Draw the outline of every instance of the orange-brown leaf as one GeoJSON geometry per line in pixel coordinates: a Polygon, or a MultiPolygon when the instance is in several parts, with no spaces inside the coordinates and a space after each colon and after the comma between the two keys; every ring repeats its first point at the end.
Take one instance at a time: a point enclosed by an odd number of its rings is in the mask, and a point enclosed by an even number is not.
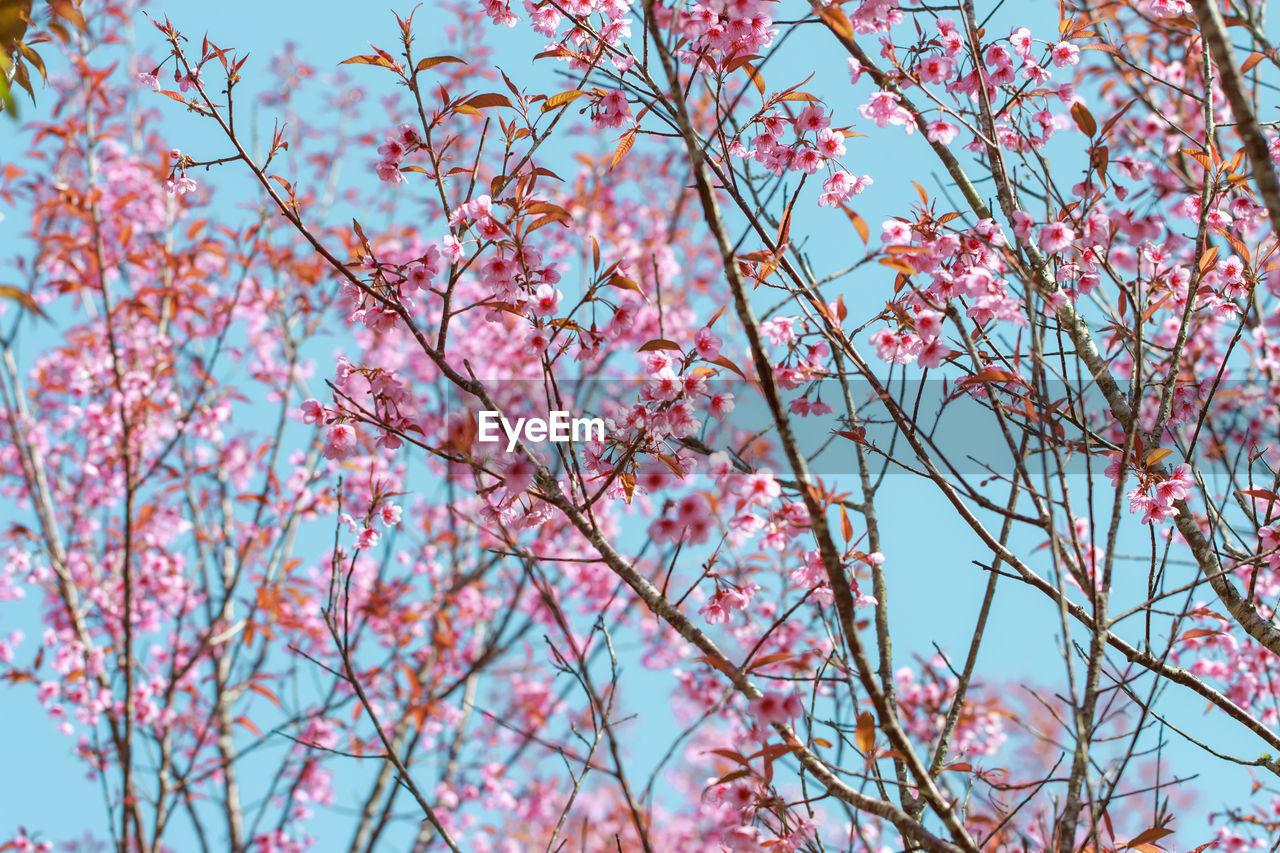
{"type": "Polygon", "coordinates": [[[620,137],[618,145],[612,157],[609,168],[610,171],[622,160],[631,149],[635,140],[635,131],[633,130],[625,133],[620,137]]]}
{"type": "Polygon", "coordinates": [[[512,107],[510,100],[504,95],[497,93],[486,93],[472,97],[465,102],[465,106],[478,110],[493,107],[512,107]]]}
{"type": "Polygon", "coordinates": [[[1075,103],[1070,110],[1072,116],[1078,128],[1089,137],[1093,137],[1097,131],[1097,125],[1095,119],[1087,108],[1081,103],[1075,103]]]}
{"type": "Polygon", "coordinates": [[[747,379],[746,375],[741,368],[740,368],[725,356],[720,356],[712,362],[713,363],[726,368],[737,374],[744,379],[747,379]]]}
{"type": "Polygon", "coordinates": [[[864,711],[858,715],[855,736],[855,741],[859,750],[870,757],[874,745],[875,735],[875,724],[873,714],[864,711]]]}
{"type": "Polygon", "coordinates": [[[1126,844],[1121,846],[1131,849],[1139,849],[1143,846],[1173,834],[1173,830],[1163,827],[1151,827],[1133,838],[1126,844]]]}
{"type": "Polygon", "coordinates": [[[416,71],[423,71],[444,63],[459,63],[466,64],[466,61],[457,57],[448,55],[430,57],[422,59],[416,66],[416,71]]]}
{"type": "Polygon", "coordinates": [[[24,290],[12,285],[0,284],[0,298],[18,302],[21,305],[26,309],[47,319],[47,316],[35,301],[31,294],[24,290]]]}
{"type": "Polygon", "coordinates": [[[819,16],[834,33],[848,40],[853,40],[853,27],[846,13],[836,4],[820,7],[816,10],[819,16]]]}
{"type": "Polygon", "coordinates": [[[586,93],[584,90],[571,90],[548,97],[542,106],[542,111],[546,112],[571,103],[586,93]]]}
{"type": "Polygon", "coordinates": [[[678,352],[683,352],[682,346],[672,341],[664,339],[654,339],[641,346],[638,351],[643,352],[659,350],[674,350],[678,352]]]}
{"type": "Polygon", "coordinates": [[[869,241],[869,229],[867,224],[862,217],[843,204],[841,204],[841,208],[848,218],[856,231],[863,241],[865,246],[869,241]]]}
{"type": "Polygon", "coordinates": [[[392,67],[390,62],[381,56],[374,54],[369,55],[358,55],[342,61],[340,64],[364,64],[390,68],[392,67]]]}

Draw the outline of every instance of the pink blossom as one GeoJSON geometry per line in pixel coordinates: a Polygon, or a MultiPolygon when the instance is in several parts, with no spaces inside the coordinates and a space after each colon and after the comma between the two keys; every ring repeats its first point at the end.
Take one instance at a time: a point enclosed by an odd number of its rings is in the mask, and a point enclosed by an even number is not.
{"type": "Polygon", "coordinates": [[[781,489],[770,469],[764,468],[754,473],[745,475],[740,493],[748,504],[766,505],[781,494],[781,489]]]}
{"type": "Polygon", "coordinates": [[[875,348],[879,357],[886,362],[906,364],[911,362],[919,351],[921,347],[919,338],[909,333],[895,331],[887,327],[882,327],[871,335],[870,341],[875,348]]]}
{"type": "Polygon", "coordinates": [[[955,125],[943,120],[936,120],[927,124],[927,139],[945,146],[950,144],[956,137],[959,133],[959,128],[955,125]]]}
{"type": "Polygon", "coordinates": [[[724,341],[712,332],[708,326],[699,329],[695,335],[695,350],[699,357],[707,361],[714,361],[719,355],[724,341]]]}
{"type": "Polygon", "coordinates": [[[509,495],[516,495],[524,493],[532,484],[537,473],[537,466],[523,453],[516,453],[509,457],[503,471],[503,485],[509,495]]]}
{"type": "Polygon", "coordinates": [[[333,460],[343,460],[354,454],[356,450],[358,438],[355,428],[351,425],[346,423],[338,423],[330,426],[323,452],[325,458],[333,460]]]}
{"type": "Polygon", "coordinates": [[[923,346],[917,355],[917,362],[922,368],[931,369],[939,367],[953,352],[938,339],[934,339],[923,346]]]}
{"type": "Polygon", "coordinates": [[[375,164],[375,171],[381,181],[393,184],[405,183],[406,179],[396,163],[383,160],[375,164]]]}
{"type": "Polygon", "coordinates": [[[1056,221],[1042,226],[1039,232],[1038,241],[1040,247],[1044,250],[1051,253],[1060,252],[1070,247],[1076,236],[1072,228],[1064,222],[1056,221]]]}
{"type": "Polygon", "coordinates": [[[819,131],[816,143],[818,151],[823,157],[834,158],[843,156],[846,152],[843,134],[828,127],[819,131]]]}
{"type": "Polygon", "coordinates": [[[605,127],[619,127],[625,124],[631,113],[625,90],[616,89],[607,91],[595,106],[593,113],[593,118],[597,125],[605,127]]]}
{"type": "Polygon", "coordinates": [[[987,48],[984,54],[984,61],[990,68],[991,72],[997,72],[1003,70],[1009,71],[1011,75],[1013,64],[1013,60],[1009,53],[1002,46],[993,44],[987,48]]]}
{"type": "Polygon", "coordinates": [[[164,187],[169,194],[176,197],[180,197],[197,189],[197,185],[195,181],[187,175],[184,170],[175,178],[167,179],[164,183],[164,187]]]}
{"type": "Polygon", "coordinates": [[[394,165],[398,165],[405,155],[405,148],[399,141],[393,138],[389,138],[377,149],[384,161],[394,165]]]}
{"type": "Polygon", "coordinates": [[[794,125],[797,133],[810,132],[817,132],[830,127],[830,116],[824,112],[821,106],[817,104],[811,104],[802,110],[795,120],[794,125]]]}
{"type": "Polygon", "coordinates": [[[786,724],[792,719],[803,716],[804,708],[798,696],[794,693],[785,694],[777,692],[769,691],[749,703],[749,712],[763,724],[786,724]]]}
{"type": "Polygon", "coordinates": [[[914,118],[911,113],[899,105],[899,96],[893,93],[882,91],[877,91],[872,94],[869,102],[858,108],[861,115],[865,118],[871,119],[880,127],[886,127],[892,124],[903,126],[908,134],[912,133],[915,128],[914,118]]]}
{"type": "Polygon", "coordinates": [[[1163,503],[1169,505],[1178,500],[1185,500],[1194,486],[1194,481],[1188,464],[1182,463],[1174,467],[1170,477],[1156,484],[1156,497],[1163,503]]]}
{"type": "Polygon", "coordinates": [[[402,510],[400,505],[390,502],[383,502],[379,508],[379,518],[385,526],[390,527],[397,525],[400,522],[402,510]]]}
{"type": "Polygon", "coordinates": [[[535,314],[550,315],[556,313],[562,300],[562,293],[548,284],[541,284],[535,289],[531,303],[531,308],[535,314]]]}
{"type": "Polygon", "coordinates": [[[938,337],[942,330],[942,315],[935,311],[925,309],[917,312],[915,320],[916,330],[922,341],[929,342],[938,337]]]}
{"type": "Polygon", "coordinates": [[[955,63],[951,57],[938,54],[928,54],[921,59],[917,67],[917,73],[923,82],[938,84],[943,84],[955,75],[955,63]]]}
{"type": "Polygon", "coordinates": [[[711,396],[708,402],[708,411],[711,416],[721,420],[735,409],[734,394],[726,392],[721,392],[711,396]]]}
{"type": "Polygon", "coordinates": [[[760,324],[761,331],[774,346],[784,346],[795,342],[796,338],[794,327],[797,317],[775,317],[760,324]]]}
{"type": "Polygon", "coordinates": [[[865,175],[855,180],[850,173],[843,171],[837,171],[828,177],[823,184],[823,192],[819,200],[819,206],[835,206],[848,200],[852,195],[859,194],[872,183],[872,179],[865,175]]]}
{"type": "Polygon", "coordinates": [[[1077,65],[1080,61],[1080,51],[1075,45],[1065,42],[1059,42],[1052,48],[1052,60],[1055,66],[1060,68],[1071,65],[1077,65]]]}
{"type": "Polygon", "coordinates": [[[1016,210],[1012,216],[1014,228],[1013,229],[1015,237],[1020,240],[1030,240],[1032,236],[1035,220],[1033,216],[1024,211],[1016,210]]]}
{"type": "Polygon", "coordinates": [[[324,407],[320,402],[314,399],[310,399],[303,402],[300,407],[302,415],[303,422],[309,424],[318,424],[322,422],[324,417],[324,407]]]}
{"type": "Polygon", "coordinates": [[[1010,35],[1010,41],[1013,46],[1016,53],[1021,57],[1025,58],[1030,55],[1033,48],[1033,40],[1030,31],[1025,27],[1018,27],[1013,30],[1010,35]]]}
{"type": "Polygon", "coordinates": [[[381,535],[379,531],[371,527],[364,527],[360,532],[357,538],[357,543],[356,547],[363,550],[376,547],[381,535]]]}
{"type": "Polygon", "coordinates": [[[792,168],[802,171],[806,174],[811,175],[816,173],[823,163],[821,155],[813,148],[805,147],[795,153],[792,163],[792,168]]]}
{"type": "Polygon", "coordinates": [[[882,225],[881,241],[886,245],[905,245],[910,242],[912,229],[909,223],[896,219],[885,221],[882,225]]]}

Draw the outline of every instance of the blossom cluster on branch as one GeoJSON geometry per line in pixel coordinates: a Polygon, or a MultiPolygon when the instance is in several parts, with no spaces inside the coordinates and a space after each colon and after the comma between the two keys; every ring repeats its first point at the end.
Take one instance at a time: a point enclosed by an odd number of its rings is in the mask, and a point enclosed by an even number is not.
{"type": "Polygon", "coordinates": [[[1280,340],[1280,135],[1264,107],[1280,66],[1262,5],[1231,0],[1070,0],[1038,13],[909,2],[486,0],[400,10],[373,51],[320,70],[290,45],[268,61],[223,46],[231,33],[192,37],[178,11],[113,0],[63,0],[22,20],[61,37],[50,64],[0,40],[49,77],[44,113],[11,131],[24,153],[0,167],[0,206],[26,233],[6,248],[0,299],[0,491],[12,507],[0,548],[0,612],[27,614],[41,629],[0,631],[4,700],[40,710],[102,791],[100,832],[78,843],[23,818],[3,849],[232,850],[596,851],[1054,853],[1270,849],[1280,825],[1278,682],[1280,340]],[[603,426],[580,440],[486,439],[481,423],[541,421],[567,411],[603,426]],[[494,25],[528,48],[533,70],[513,78],[488,41],[494,25]],[[918,614],[941,611],[974,629],[961,635],[918,614]],[[180,109],[204,132],[169,129],[180,109]],[[994,656],[996,634],[1026,644],[994,656]],[[885,208],[876,193],[912,185],[885,208]]]}

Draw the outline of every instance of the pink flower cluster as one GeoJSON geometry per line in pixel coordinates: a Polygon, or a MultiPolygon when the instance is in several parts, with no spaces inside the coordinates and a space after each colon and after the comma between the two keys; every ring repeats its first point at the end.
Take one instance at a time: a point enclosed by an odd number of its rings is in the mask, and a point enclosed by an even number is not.
{"type": "Polygon", "coordinates": [[[591,117],[597,127],[608,127],[615,128],[623,126],[632,115],[625,90],[613,89],[605,92],[597,99],[593,99],[591,110],[591,117]]]}
{"type": "Polygon", "coordinates": [[[881,359],[891,363],[909,364],[918,361],[923,367],[938,367],[953,352],[941,342],[942,318],[952,300],[964,299],[966,305],[965,314],[980,325],[1000,320],[1025,325],[1020,302],[1010,291],[1004,274],[1005,263],[1000,251],[1005,244],[1004,236],[992,220],[983,220],[959,233],[940,229],[926,220],[918,223],[896,219],[883,222],[882,241],[897,259],[931,282],[925,287],[908,289],[886,315],[894,318],[894,323],[872,332],[871,341],[881,359]],[[892,247],[912,247],[909,253],[893,253],[892,247]]]}
{"type": "Polygon", "coordinates": [[[393,184],[404,183],[405,178],[400,165],[407,156],[422,147],[422,141],[417,131],[410,124],[401,124],[395,134],[389,135],[378,149],[381,158],[375,165],[375,170],[380,180],[393,184]]]}
{"type": "Polygon", "coordinates": [[[884,326],[871,335],[870,340],[880,358],[889,363],[907,364],[916,361],[924,368],[937,368],[953,352],[942,343],[940,336],[942,330],[941,315],[936,311],[926,308],[917,308],[914,330],[895,330],[884,326]]]}
{"type": "Polygon", "coordinates": [[[745,612],[750,608],[754,596],[760,587],[752,582],[735,586],[721,586],[708,598],[699,611],[710,625],[727,623],[734,613],[745,612]]]}
{"type": "MultiPolygon", "coordinates": [[[[803,589],[813,590],[812,599],[825,606],[830,606],[833,602],[833,594],[828,583],[828,578],[820,553],[816,548],[805,553],[803,565],[790,574],[790,579],[803,589]]],[[[883,565],[884,557],[879,551],[866,554],[855,550],[851,555],[857,563],[867,566],[883,565]]],[[[850,577],[855,597],[855,606],[860,607],[875,606],[879,601],[873,596],[860,592],[856,578],[850,577]]]]}
{"type": "MultiPolygon", "coordinates": [[[[925,742],[935,739],[944,724],[947,709],[955,694],[959,682],[951,673],[947,661],[939,654],[927,661],[922,661],[919,674],[909,667],[901,667],[894,672],[900,710],[906,721],[905,727],[911,735],[925,742]]],[[[1008,712],[991,699],[976,699],[976,685],[971,688],[951,742],[951,753],[971,759],[996,754],[1008,738],[1005,723],[1008,712]]]]}
{"type": "Polygon", "coordinates": [[[846,153],[844,132],[831,127],[831,114],[815,103],[807,106],[792,120],[775,111],[757,117],[752,123],[761,126],[761,132],[753,137],[750,149],[735,140],[730,146],[731,152],[745,159],[753,159],[779,177],[789,170],[812,175],[825,166],[835,171],[824,184],[824,204],[834,205],[864,190],[872,181],[867,175],[857,179],[830,164],[846,153]],[[794,138],[787,141],[789,131],[794,132],[794,138]]]}
{"type": "Polygon", "coordinates": [[[764,725],[787,724],[792,720],[803,716],[805,712],[803,702],[795,692],[784,693],[768,691],[749,702],[748,712],[764,725]]]}
{"type": "MultiPolygon", "coordinates": [[[[765,0],[703,0],[680,12],[672,25],[691,42],[690,48],[682,52],[680,60],[695,65],[703,55],[712,58],[718,56],[726,58],[754,54],[769,46],[777,32],[772,26],[770,8],[765,0]]],[[[662,6],[662,12],[669,17],[670,11],[662,6]]]]}
{"type": "MultiPolygon", "coordinates": [[[[1132,514],[1141,514],[1142,523],[1159,523],[1178,516],[1178,510],[1173,504],[1188,497],[1195,485],[1189,464],[1182,463],[1174,467],[1170,475],[1164,476],[1145,468],[1138,468],[1139,483],[1126,494],[1132,514]]],[[[1117,486],[1123,478],[1127,478],[1122,454],[1116,453],[1104,472],[1117,486]]]]}
{"type": "MultiPolygon", "coordinates": [[[[518,312],[539,316],[552,316],[559,310],[563,295],[555,286],[561,279],[558,264],[545,262],[543,254],[529,243],[525,243],[519,250],[509,252],[502,247],[480,264],[479,279],[496,301],[518,312]]],[[[499,320],[498,312],[491,312],[490,319],[499,320]]]]}

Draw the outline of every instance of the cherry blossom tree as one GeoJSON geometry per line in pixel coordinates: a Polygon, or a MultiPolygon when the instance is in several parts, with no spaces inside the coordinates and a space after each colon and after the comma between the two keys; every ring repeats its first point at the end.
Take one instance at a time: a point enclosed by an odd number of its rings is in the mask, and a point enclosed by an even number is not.
{"type": "Polygon", "coordinates": [[[2,39],[6,68],[48,72],[40,114],[10,129],[23,151],[0,165],[0,203],[25,234],[7,246],[0,318],[0,476],[7,501],[0,602],[41,629],[0,631],[5,703],[39,706],[102,791],[100,831],[79,843],[25,819],[3,849],[304,851],[1119,851],[1275,850],[1280,831],[1280,626],[1280,410],[1272,375],[1280,368],[1280,134],[1268,116],[1280,62],[1262,5],[1231,0],[1073,0],[1031,8],[909,2],[486,0],[398,9],[377,46],[326,69],[292,46],[269,58],[234,50],[235,31],[189,33],[180,7],[93,0],[31,8],[2,39]],[[956,576],[972,596],[947,608],[964,641],[947,648],[920,607],[956,576]],[[1041,640],[994,657],[990,637],[1011,620],[1041,640]],[[954,560],[913,564],[903,521],[954,560]],[[911,191],[873,205],[868,190],[910,174],[911,191]],[[556,441],[556,412],[601,425],[556,441]],[[1036,678],[1010,678],[1001,665],[1021,653],[1036,678]],[[1253,788],[1224,795],[1214,780],[1244,776],[1253,788]]]}

